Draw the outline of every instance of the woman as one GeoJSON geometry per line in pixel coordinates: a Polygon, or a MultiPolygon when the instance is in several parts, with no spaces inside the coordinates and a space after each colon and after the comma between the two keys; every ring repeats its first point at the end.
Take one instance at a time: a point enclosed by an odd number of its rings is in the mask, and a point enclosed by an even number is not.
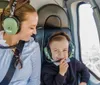
{"type": "MultiPolygon", "coordinates": [[[[36,11],[32,6],[27,3],[22,6],[22,7],[15,11],[15,16],[19,19],[20,23],[20,30],[17,34],[13,34],[13,35],[8,34],[2,30],[1,32],[0,30],[0,45],[7,46],[12,46],[18,44],[18,43],[20,40],[27,41],[24,45],[24,46],[21,56],[20,54],[20,59],[22,62],[21,61],[22,65],[22,66],[23,67],[19,68],[21,64],[19,62],[18,65],[17,64],[16,69],[12,78],[9,84],[10,85],[40,85],[40,72],[41,66],[40,51],[39,44],[36,42],[35,42],[34,38],[30,37],[34,34],[36,34],[36,27],[38,20],[38,16],[36,11]]],[[[11,60],[14,54],[15,49],[10,48],[8,49],[1,49],[0,47],[0,83],[3,80],[7,72],[10,65],[11,60]]]]}

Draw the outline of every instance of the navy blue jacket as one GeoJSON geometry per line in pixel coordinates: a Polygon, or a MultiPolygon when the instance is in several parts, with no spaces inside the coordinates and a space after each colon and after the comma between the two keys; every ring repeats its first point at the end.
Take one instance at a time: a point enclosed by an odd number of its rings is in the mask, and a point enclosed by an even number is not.
{"type": "Polygon", "coordinates": [[[69,65],[68,69],[64,76],[60,75],[59,72],[59,66],[54,65],[53,63],[49,63],[47,62],[43,64],[41,76],[41,85],[78,85],[78,77],[80,77],[80,82],[86,82],[87,83],[90,77],[89,71],[88,70],[84,64],[74,58],[71,58],[71,61],[68,63],[69,65]]]}

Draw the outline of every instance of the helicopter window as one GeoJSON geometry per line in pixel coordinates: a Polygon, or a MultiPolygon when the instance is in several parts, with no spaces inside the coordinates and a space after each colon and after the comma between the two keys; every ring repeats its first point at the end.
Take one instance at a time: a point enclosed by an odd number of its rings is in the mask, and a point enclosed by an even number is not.
{"type": "Polygon", "coordinates": [[[98,33],[96,25],[93,14],[93,10],[90,4],[81,4],[78,9],[79,17],[79,32],[80,42],[81,54],[82,58],[81,56],[82,61],[89,69],[91,71],[97,76],[100,78],[100,46],[98,33]]]}

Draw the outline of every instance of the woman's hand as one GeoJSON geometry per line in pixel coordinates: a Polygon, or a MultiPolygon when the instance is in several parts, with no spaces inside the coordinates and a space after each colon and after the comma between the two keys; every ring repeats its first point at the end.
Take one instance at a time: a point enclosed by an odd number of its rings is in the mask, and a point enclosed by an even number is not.
{"type": "Polygon", "coordinates": [[[78,85],[87,85],[87,83],[86,82],[82,82],[78,85]]]}
{"type": "Polygon", "coordinates": [[[60,61],[59,70],[59,75],[60,73],[63,77],[67,71],[67,70],[69,66],[65,59],[63,59],[60,61]]]}

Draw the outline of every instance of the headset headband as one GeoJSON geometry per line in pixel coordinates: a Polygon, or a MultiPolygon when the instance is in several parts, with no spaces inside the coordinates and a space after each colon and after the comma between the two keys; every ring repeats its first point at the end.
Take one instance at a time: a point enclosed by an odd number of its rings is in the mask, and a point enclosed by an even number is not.
{"type": "Polygon", "coordinates": [[[10,7],[12,7],[13,3],[16,2],[17,2],[16,6],[15,11],[22,7],[24,4],[29,3],[30,3],[30,0],[10,0],[8,6],[7,5],[6,9],[10,7]]]}
{"type": "Polygon", "coordinates": [[[47,44],[48,45],[50,40],[54,37],[59,36],[57,35],[61,35],[65,37],[66,37],[66,38],[70,43],[70,37],[66,34],[63,32],[59,32],[56,34],[54,34],[50,37],[49,38],[47,44]]]}

